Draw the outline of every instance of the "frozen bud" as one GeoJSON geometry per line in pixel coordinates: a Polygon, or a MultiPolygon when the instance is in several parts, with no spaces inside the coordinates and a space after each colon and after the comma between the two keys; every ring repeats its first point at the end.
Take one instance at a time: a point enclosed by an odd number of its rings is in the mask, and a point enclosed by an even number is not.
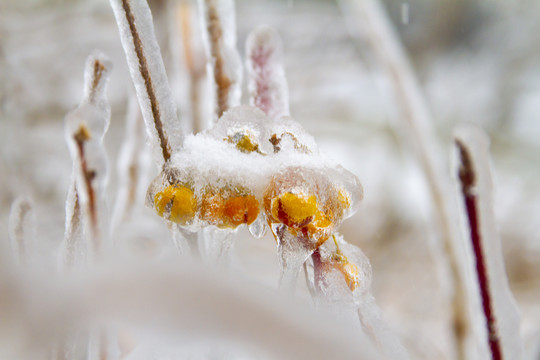
{"type": "Polygon", "coordinates": [[[268,126],[270,119],[260,110],[254,107],[248,106],[240,106],[231,109],[223,114],[216,126],[211,130],[210,134],[218,139],[224,139],[231,143],[235,144],[236,148],[243,152],[262,152],[266,153],[272,151],[268,141],[269,137],[268,126]]]}
{"type": "Polygon", "coordinates": [[[368,292],[371,286],[371,267],[368,259],[359,248],[344,241],[341,235],[333,235],[333,241],[328,241],[313,254],[314,273],[315,288],[324,296],[333,296],[342,291],[343,299],[350,299],[349,291],[354,292],[363,293],[368,292]],[[347,291],[343,291],[346,285],[347,291]],[[336,278],[336,274],[340,275],[336,278]]]}
{"type": "Polygon", "coordinates": [[[271,133],[269,140],[273,147],[273,152],[276,153],[281,151],[290,152],[294,151],[308,154],[317,152],[317,146],[313,137],[307,133],[299,123],[289,116],[284,116],[277,121],[271,124],[270,134],[271,133]]]}

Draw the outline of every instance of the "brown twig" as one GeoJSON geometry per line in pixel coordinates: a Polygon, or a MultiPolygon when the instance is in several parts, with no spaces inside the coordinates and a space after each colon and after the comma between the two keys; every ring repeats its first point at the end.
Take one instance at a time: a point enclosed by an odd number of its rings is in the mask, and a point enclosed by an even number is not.
{"type": "Polygon", "coordinates": [[[74,174],[67,198],[66,203],[66,217],[65,222],[64,245],[64,249],[62,255],[61,266],[67,268],[74,267],[76,254],[82,234],[83,229],[83,225],[81,221],[81,208],[75,178],[76,175],[74,174]]]}
{"type": "Polygon", "coordinates": [[[135,19],[131,10],[130,0],[122,0],[122,5],[124,12],[124,16],[127,21],[132,38],[133,44],[139,65],[139,69],[150,101],[150,105],[154,123],[158,136],[161,150],[164,161],[167,162],[171,156],[171,149],[163,128],[163,123],[161,119],[160,108],[154,90],[154,86],[148,66],[148,62],[145,56],[142,43],[135,23],[135,19]]]}
{"type": "Polygon", "coordinates": [[[90,82],[91,84],[89,98],[91,102],[95,101],[95,98],[98,87],[100,85],[102,78],[103,74],[106,69],[105,65],[98,59],[94,59],[92,78],[90,82]]]}
{"type": "Polygon", "coordinates": [[[85,190],[88,201],[88,214],[90,221],[90,227],[92,234],[93,247],[96,254],[99,253],[101,245],[101,236],[98,224],[98,215],[96,201],[96,193],[92,182],[96,175],[95,171],[88,168],[86,155],[85,152],[85,144],[90,140],[91,135],[87,127],[81,124],[73,136],[77,148],[79,160],[80,171],[82,175],[84,183],[84,192],[85,190]]]}
{"type": "Polygon", "coordinates": [[[197,48],[193,46],[194,37],[192,17],[192,5],[187,3],[180,3],[178,9],[177,14],[179,27],[179,31],[182,36],[183,51],[189,79],[190,107],[191,111],[192,129],[194,134],[203,130],[203,127],[200,108],[201,98],[200,99],[201,81],[205,74],[205,65],[204,54],[200,54],[197,48]]]}
{"type": "Polygon", "coordinates": [[[229,108],[229,93],[232,82],[225,70],[225,62],[223,57],[221,45],[223,35],[223,31],[220,17],[217,8],[216,0],[205,0],[206,10],[206,23],[210,44],[210,53],[212,61],[213,73],[216,89],[217,113],[218,118],[229,108]]]}

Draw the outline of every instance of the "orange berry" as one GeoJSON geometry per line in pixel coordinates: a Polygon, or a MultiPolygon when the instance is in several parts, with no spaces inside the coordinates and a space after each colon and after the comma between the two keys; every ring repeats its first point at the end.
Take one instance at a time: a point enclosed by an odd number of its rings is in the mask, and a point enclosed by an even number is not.
{"type": "Polygon", "coordinates": [[[236,227],[242,224],[250,224],[254,222],[258,216],[259,212],[259,203],[253,195],[248,195],[246,196],[238,196],[232,197],[226,200],[223,214],[228,223],[234,227],[236,227]]]}

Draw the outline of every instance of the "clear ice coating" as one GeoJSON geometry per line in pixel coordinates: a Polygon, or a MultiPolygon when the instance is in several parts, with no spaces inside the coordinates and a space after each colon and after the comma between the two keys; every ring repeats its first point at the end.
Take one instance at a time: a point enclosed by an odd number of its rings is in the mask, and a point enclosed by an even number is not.
{"type": "Polygon", "coordinates": [[[251,32],[246,41],[246,67],[248,75],[248,87],[250,98],[250,104],[261,109],[273,119],[276,119],[289,114],[289,109],[288,88],[284,70],[282,63],[282,49],[281,40],[275,30],[267,26],[260,26],[251,32]]]}
{"type": "Polygon", "coordinates": [[[158,176],[152,181],[147,194],[147,204],[155,209],[158,214],[168,220],[193,231],[212,225],[222,229],[234,229],[243,224],[252,225],[264,212],[270,224],[284,224],[293,235],[304,238],[306,248],[313,250],[326,241],[343,219],[352,214],[362,196],[362,187],[354,175],[321,155],[311,137],[291,118],[274,122],[259,109],[248,106],[240,106],[227,111],[213,128],[204,132],[186,137],[182,150],[176,153],[158,176]]]}

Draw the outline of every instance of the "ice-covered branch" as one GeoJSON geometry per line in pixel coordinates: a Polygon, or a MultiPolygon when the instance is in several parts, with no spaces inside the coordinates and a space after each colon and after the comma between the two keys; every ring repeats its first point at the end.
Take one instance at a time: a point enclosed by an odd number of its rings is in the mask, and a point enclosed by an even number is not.
{"type": "Polygon", "coordinates": [[[65,210],[66,214],[65,219],[65,223],[64,238],[60,255],[60,264],[62,268],[72,268],[77,262],[77,258],[81,256],[84,252],[83,232],[84,224],[82,223],[80,202],[76,186],[75,174],[73,174],[67,196],[65,206],[65,210]]]}
{"type": "Polygon", "coordinates": [[[256,106],[262,110],[272,119],[277,119],[284,115],[289,115],[289,99],[288,88],[282,61],[282,46],[280,37],[272,28],[265,26],[260,26],[251,32],[246,42],[246,65],[248,77],[248,85],[250,100],[250,105],[256,106]]]}
{"type": "Polygon", "coordinates": [[[177,8],[175,21],[178,23],[178,31],[180,32],[183,52],[183,69],[187,75],[188,85],[189,100],[185,105],[190,114],[193,134],[195,134],[201,131],[206,127],[206,123],[203,118],[202,105],[204,103],[203,84],[206,73],[206,59],[202,45],[202,38],[199,31],[200,27],[197,21],[196,12],[192,2],[181,2],[177,8]]]}
{"type": "Polygon", "coordinates": [[[164,66],[159,47],[154,32],[151,13],[146,0],[110,0],[118,25],[123,46],[141,110],[150,138],[157,164],[161,167],[171,156],[172,152],[177,150],[182,146],[183,135],[171,92],[166,75],[164,66]]]}
{"type": "Polygon", "coordinates": [[[236,46],[236,32],[234,0],[199,0],[203,21],[203,39],[205,44],[207,56],[209,60],[209,67],[210,77],[213,78],[215,89],[215,104],[216,120],[227,110],[232,107],[240,104],[242,71],[241,62],[236,46]]]}
{"type": "Polygon", "coordinates": [[[425,97],[406,54],[386,13],[378,0],[340,0],[350,23],[352,32],[355,37],[359,35],[358,23],[364,23],[367,34],[367,38],[384,69],[392,85],[404,125],[410,138],[408,142],[414,147],[428,184],[434,204],[435,212],[442,239],[442,247],[445,257],[437,260],[440,265],[445,267],[444,272],[449,274],[452,294],[453,320],[452,325],[459,358],[464,359],[465,340],[467,333],[467,321],[464,315],[465,303],[465,290],[462,277],[462,263],[460,259],[461,250],[458,245],[458,236],[455,230],[457,221],[453,208],[453,200],[451,196],[451,185],[445,172],[441,167],[441,161],[443,157],[435,141],[436,135],[433,126],[433,120],[425,97]]]}
{"type": "Polygon", "coordinates": [[[85,68],[85,78],[84,97],[80,105],[66,116],[65,125],[65,135],[73,162],[73,182],[69,191],[66,206],[66,228],[63,259],[69,263],[73,260],[76,239],[75,238],[80,225],[78,217],[81,216],[88,241],[86,246],[92,249],[92,254],[96,255],[100,252],[103,233],[102,229],[105,207],[102,203],[107,179],[107,159],[103,142],[103,138],[108,128],[110,117],[110,109],[105,92],[109,74],[112,64],[106,56],[99,52],[88,57],[85,68]]]}
{"type": "MultiPolygon", "coordinates": [[[[473,262],[469,265],[471,272],[476,274],[475,293],[479,295],[481,311],[483,315],[485,326],[482,332],[488,344],[490,356],[485,356],[493,360],[510,359],[520,359],[522,352],[522,343],[520,338],[519,313],[509,287],[504,265],[500,240],[496,230],[492,196],[492,184],[489,163],[489,138],[478,128],[469,125],[459,127],[456,132],[456,137],[455,141],[458,152],[458,162],[457,177],[462,205],[462,222],[467,230],[467,248],[470,253],[468,258],[473,262]]],[[[478,314],[477,308],[473,308],[471,313],[478,314]]]]}
{"type": "Polygon", "coordinates": [[[17,198],[12,205],[9,217],[9,235],[12,249],[15,261],[17,263],[23,264],[27,261],[28,251],[28,242],[31,238],[31,234],[28,233],[32,231],[31,219],[32,205],[28,199],[24,198],[17,198]]]}
{"type": "MultiPolygon", "coordinates": [[[[144,132],[144,123],[135,98],[132,96],[128,102],[126,117],[126,124],[125,139],[122,145],[118,159],[117,168],[119,183],[111,227],[113,231],[123,222],[130,219],[134,207],[137,203],[137,197],[141,181],[140,177],[144,173],[148,166],[149,157],[146,153],[147,149],[145,145],[144,132]]],[[[143,204],[144,195],[139,193],[140,197],[139,202],[143,204]]]]}

